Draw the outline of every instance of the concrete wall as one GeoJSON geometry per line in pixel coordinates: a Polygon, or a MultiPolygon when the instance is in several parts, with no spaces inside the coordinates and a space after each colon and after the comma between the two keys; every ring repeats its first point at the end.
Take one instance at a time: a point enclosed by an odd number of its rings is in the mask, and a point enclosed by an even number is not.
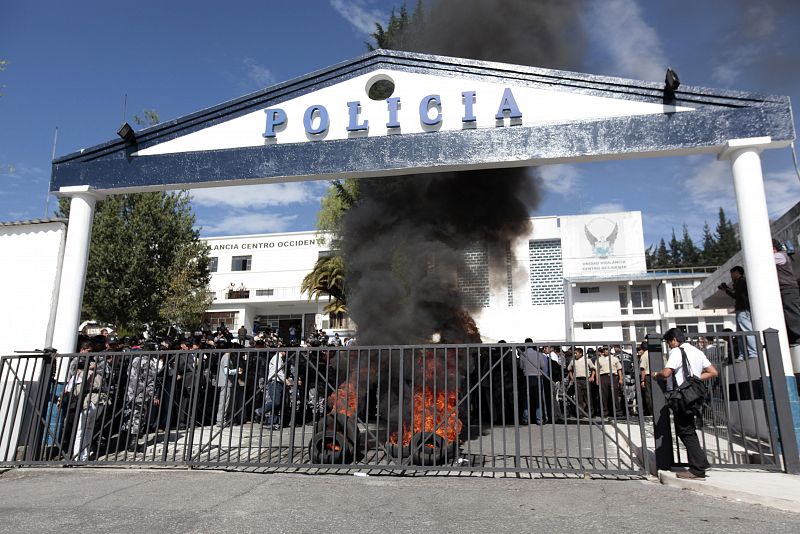
{"type": "Polygon", "coordinates": [[[0,226],[0,300],[2,307],[0,311],[0,323],[4,327],[6,335],[0,337],[0,355],[7,355],[17,351],[43,349],[51,343],[60,274],[60,269],[66,234],[66,223],[58,221],[24,223],[0,226]]]}

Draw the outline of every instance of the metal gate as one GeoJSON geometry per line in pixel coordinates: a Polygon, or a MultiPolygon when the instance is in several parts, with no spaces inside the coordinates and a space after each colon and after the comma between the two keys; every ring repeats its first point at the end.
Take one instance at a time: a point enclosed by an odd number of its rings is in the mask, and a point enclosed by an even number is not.
{"type": "MultiPolygon", "coordinates": [[[[643,476],[647,471],[630,443],[644,443],[644,418],[639,387],[628,387],[637,377],[613,371],[611,386],[606,379],[588,382],[575,365],[567,372],[564,358],[582,346],[540,347],[517,344],[459,345],[245,349],[205,349],[194,351],[144,351],[22,355],[2,358],[0,460],[5,465],[70,464],[143,465],[152,464],[201,467],[311,468],[405,472],[514,472],[643,476]]],[[[634,350],[620,352],[633,370],[640,367],[634,350]]],[[[588,369],[590,354],[577,362],[588,369]]]]}

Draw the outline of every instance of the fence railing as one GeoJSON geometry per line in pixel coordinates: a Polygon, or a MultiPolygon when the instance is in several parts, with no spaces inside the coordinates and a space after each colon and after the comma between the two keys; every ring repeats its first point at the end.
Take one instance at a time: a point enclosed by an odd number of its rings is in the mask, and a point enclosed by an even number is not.
{"type": "MultiPolygon", "coordinates": [[[[659,393],[641,375],[642,363],[633,343],[620,342],[617,354],[598,357],[602,343],[556,343],[562,352],[519,344],[299,348],[99,353],[7,356],[0,359],[0,465],[70,464],[227,466],[454,472],[485,471],[642,476],[649,470],[647,449],[656,448],[652,438],[658,430],[649,416],[659,393]]],[[[765,369],[758,359],[729,363],[730,347],[744,338],[731,333],[711,340],[715,349],[709,357],[722,371],[709,388],[710,400],[700,435],[712,464],[781,467],[775,420],[768,401],[765,369]]],[[[658,351],[651,350],[649,362],[656,365],[658,351]]]]}

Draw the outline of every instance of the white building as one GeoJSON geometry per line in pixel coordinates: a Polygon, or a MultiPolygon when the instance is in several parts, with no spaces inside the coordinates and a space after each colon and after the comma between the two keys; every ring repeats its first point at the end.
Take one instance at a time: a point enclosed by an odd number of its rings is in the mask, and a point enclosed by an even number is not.
{"type": "MultiPolygon", "coordinates": [[[[532,233],[500,249],[480,246],[466,252],[466,269],[458,274],[458,283],[485,340],[521,341],[528,336],[538,341],[623,341],[642,340],[647,331],[661,331],[677,325],[689,332],[715,331],[735,327],[733,317],[727,309],[699,310],[692,305],[691,291],[706,277],[705,273],[654,273],[646,271],[641,212],[616,213],[532,218],[532,233]],[[505,265],[505,269],[490,269],[490,265],[505,265]]],[[[325,241],[314,232],[289,233],[206,238],[212,260],[212,275],[209,287],[215,300],[206,317],[211,326],[223,322],[233,330],[244,324],[250,332],[268,325],[286,337],[292,323],[305,334],[312,328],[350,332],[348,322],[322,313],[325,302],[310,301],[300,290],[301,283],[320,255],[328,253],[325,241]]]]}

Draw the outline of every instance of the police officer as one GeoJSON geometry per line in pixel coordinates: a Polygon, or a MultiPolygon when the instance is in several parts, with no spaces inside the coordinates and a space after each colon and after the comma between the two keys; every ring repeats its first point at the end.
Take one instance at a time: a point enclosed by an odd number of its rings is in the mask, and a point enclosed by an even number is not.
{"type": "Polygon", "coordinates": [[[147,433],[149,415],[151,403],[158,403],[158,399],[154,399],[158,369],[158,361],[155,343],[145,343],[141,351],[137,351],[131,361],[128,369],[125,401],[126,401],[124,420],[121,430],[127,437],[127,450],[134,452],[140,452],[145,448],[138,443],[141,433],[147,433]]]}

